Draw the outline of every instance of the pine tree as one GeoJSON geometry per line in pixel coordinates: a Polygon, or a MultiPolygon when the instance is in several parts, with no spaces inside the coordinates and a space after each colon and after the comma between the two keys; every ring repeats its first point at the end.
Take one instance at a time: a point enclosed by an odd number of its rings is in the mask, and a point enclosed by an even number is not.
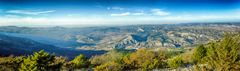
{"type": "Polygon", "coordinates": [[[22,62],[20,69],[19,67],[19,71],[43,71],[50,70],[51,66],[50,66],[54,61],[54,56],[47,53],[42,50],[38,52],[33,53],[35,54],[33,55],[32,55],[23,60],[23,64],[22,62]]]}

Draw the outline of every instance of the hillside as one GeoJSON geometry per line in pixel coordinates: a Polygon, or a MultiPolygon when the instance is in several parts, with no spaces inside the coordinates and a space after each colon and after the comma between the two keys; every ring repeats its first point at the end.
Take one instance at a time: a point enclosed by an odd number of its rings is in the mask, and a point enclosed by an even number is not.
{"type": "Polygon", "coordinates": [[[0,56],[7,56],[12,55],[16,56],[23,55],[28,55],[41,50],[45,50],[45,51],[56,55],[58,56],[62,55],[61,56],[69,57],[67,58],[71,59],[76,56],[80,54],[84,54],[88,56],[88,57],[92,57],[91,56],[105,53],[105,51],[98,51],[82,50],[75,50],[64,48],[57,47],[52,45],[42,43],[34,41],[34,40],[23,38],[10,36],[8,35],[0,34],[0,56]]]}

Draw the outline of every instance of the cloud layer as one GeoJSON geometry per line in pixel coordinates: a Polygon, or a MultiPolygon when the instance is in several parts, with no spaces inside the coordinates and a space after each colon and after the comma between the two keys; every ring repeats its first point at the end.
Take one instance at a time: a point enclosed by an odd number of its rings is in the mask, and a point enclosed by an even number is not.
{"type": "MultiPolygon", "coordinates": [[[[121,18],[117,17],[94,17],[76,18],[63,18],[65,17],[59,18],[35,18],[31,17],[17,18],[0,18],[0,26],[12,25],[23,26],[49,26],[74,25],[86,25],[90,26],[105,25],[114,25],[139,24],[164,24],[181,23],[194,22],[198,21],[203,22],[211,22],[218,21],[216,22],[227,21],[234,21],[234,19],[239,19],[240,17],[240,16],[228,15],[217,15],[219,16],[213,15],[182,15],[180,16],[173,16],[155,17],[134,17],[136,18],[128,17],[121,18]]],[[[130,14],[128,13],[124,13],[126,14],[121,14],[123,15],[130,14]]]]}
{"type": "Polygon", "coordinates": [[[112,14],[109,15],[111,16],[128,16],[132,13],[128,12],[124,12],[124,13],[112,14]]]}
{"type": "Polygon", "coordinates": [[[223,21],[233,21],[240,20],[240,16],[239,11],[235,12],[220,14],[201,14],[195,15],[190,13],[180,14],[176,15],[173,11],[173,13],[168,10],[159,8],[138,9],[133,9],[118,7],[104,7],[106,8],[102,8],[108,12],[98,14],[94,14],[91,16],[89,16],[93,13],[88,13],[85,15],[80,11],[75,13],[69,12],[71,13],[61,13],[60,15],[56,16],[54,15],[60,11],[52,10],[41,10],[43,11],[35,10],[0,10],[0,14],[2,12],[6,13],[6,14],[0,17],[0,26],[14,25],[21,26],[42,26],[44,25],[49,26],[70,25],[96,25],[116,25],[137,24],[169,24],[176,23],[197,22],[211,22],[218,21],[216,22],[223,21]],[[43,15],[47,15],[48,16],[43,16],[43,15]]]}
{"type": "Polygon", "coordinates": [[[41,11],[37,11],[23,10],[8,10],[10,11],[6,11],[6,13],[15,14],[19,14],[32,15],[37,15],[42,14],[55,12],[55,10],[41,11]]]}
{"type": "Polygon", "coordinates": [[[160,9],[152,9],[151,11],[153,15],[166,16],[171,14],[168,12],[166,12],[160,9]]]}
{"type": "Polygon", "coordinates": [[[170,15],[170,12],[163,11],[162,9],[153,9],[149,10],[144,10],[146,11],[140,10],[140,12],[135,12],[131,10],[129,10],[133,12],[129,12],[117,13],[113,13],[109,15],[112,16],[166,16],[170,15]]]}

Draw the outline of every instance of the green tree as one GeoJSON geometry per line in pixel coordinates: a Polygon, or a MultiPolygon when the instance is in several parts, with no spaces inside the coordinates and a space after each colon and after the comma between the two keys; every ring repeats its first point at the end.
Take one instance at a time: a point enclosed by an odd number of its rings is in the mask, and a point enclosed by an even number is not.
{"type": "Polygon", "coordinates": [[[88,59],[82,54],[80,54],[80,55],[74,58],[70,63],[72,63],[74,68],[84,68],[88,67],[89,63],[88,59]]]}
{"type": "Polygon", "coordinates": [[[19,71],[44,71],[49,70],[51,69],[51,65],[54,61],[54,57],[56,57],[47,53],[42,50],[38,52],[33,53],[35,54],[33,55],[32,55],[23,60],[23,61],[20,68],[19,67],[19,71]]]}
{"type": "Polygon", "coordinates": [[[176,56],[168,60],[168,66],[171,68],[176,68],[180,67],[184,65],[182,58],[182,56],[180,55],[178,56],[176,56]]]}
{"type": "Polygon", "coordinates": [[[205,59],[205,61],[210,69],[218,71],[239,71],[240,69],[240,34],[226,34],[222,40],[215,42],[213,42],[206,46],[207,48],[207,55],[205,59]]]}

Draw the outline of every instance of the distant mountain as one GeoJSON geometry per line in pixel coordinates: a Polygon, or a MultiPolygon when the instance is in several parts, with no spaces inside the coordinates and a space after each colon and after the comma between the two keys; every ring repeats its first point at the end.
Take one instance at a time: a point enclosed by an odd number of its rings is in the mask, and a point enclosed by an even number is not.
{"type": "Polygon", "coordinates": [[[32,40],[28,39],[13,37],[0,34],[0,48],[1,46],[0,50],[1,48],[0,52],[1,50],[0,54],[4,55],[15,54],[23,55],[25,54],[29,54],[35,51],[38,51],[42,49],[48,51],[53,51],[57,48],[54,46],[48,45],[36,42],[32,40]]]}
{"type": "Polygon", "coordinates": [[[67,48],[75,50],[108,50],[116,48],[121,49],[129,49],[148,48],[152,48],[165,47],[169,48],[176,47],[178,48],[183,47],[191,47],[198,44],[202,44],[207,43],[207,42],[212,40],[216,40],[222,37],[224,33],[229,32],[239,32],[240,30],[240,23],[238,22],[224,22],[222,23],[196,23],[176,24],[172,24],[150,25],[133,25],[125,26],[103,27],[90,27],[80,28],[74,27],[76,28],[54,27],[44,27],[46,28],[36,27],[34,28],[26,27],[6,26],[0,27],[0,32],[2,32],[6,34],[11,36],[30,39],[44,44],[52,45],[58,47],[67,48]]]}
{"type": "Polygon", "coordinates": [[[73,47],[77,45],[78,45],[78,43],[74,41],[69,41],[57,39],[52,38],[45,36],[37,35],[29,34],[15,33],[6,33],[0,32],[0,34],[2,34],[15,37],[25,38],[33,40],[41,43],[46,44],[52,45],[57,47],[68,48],[73,47]]]}
{"type": "Polygon", "coordinates": [[[53,54],[65,56],[70,58],[71,59],[76,56],[80,54],[84,54],[88,56],[88,57],[92,57],[91,56],[105,53],[105,51],[96,51],[80,50],[73,50],[65,48],[60,48],[52,45],[40,43],[32,40],[30,39],[23,38],[10,36],[8,35],[0,34],[0,54],[1,56],[16,55],[16,56],[21,55],[28,55],[33,53],[34,52],[38,51],[43,50],[45,51],[53,54]]]}
{"type": "MultiPolygon", "coordinates": [[[[239,32],[240,30],[240,23],[197,23],[193,24],[189,23],[190,24],[179,24],[159,25],[137,25],[131,26],[115,27],[120,29],[120,31],[118,32],[105,32],[104,35],[106,35],[99,43],[96,47],[98,49],[105,48],[103,49],[111,48],[115,48],[132,49],[143,48],[141,47],[149,48],[168,47],[191,47],[198,44],[202,44],[207,43],[207,42],[212,40],[216,40],[223,36],[224,33],[231,32],[239,32]]],[[[104,32],[102,31],[94,31],[97,32],[104,32]]]]}

